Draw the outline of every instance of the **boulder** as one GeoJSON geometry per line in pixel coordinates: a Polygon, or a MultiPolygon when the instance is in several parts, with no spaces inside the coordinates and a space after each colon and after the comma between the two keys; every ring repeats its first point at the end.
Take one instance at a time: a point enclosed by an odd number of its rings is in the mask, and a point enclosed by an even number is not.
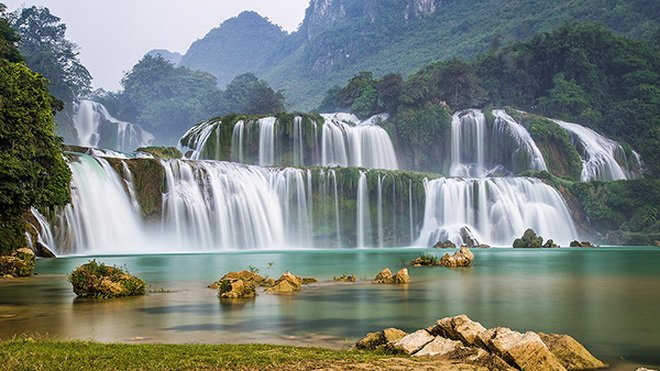
{"type": "Polygon", "coordinates": [[[268,279],[264,279],[261,283],[260,286],[267,287],[271,287],[275,286],[275,279],[271,278],[266,278],[268,279]]]}
{"type": "Polygon", "coordinates": [[[397,352],[404,353],[410,355],[418,351],[434,340],[434,337],[429,334],[426,330],[423,329],[407,335],[397,340],[389,342],[387,346],[388,348],[397,352]]]}
{"type": "Polygon", "coordinates": [[[395,341],[407,335],[404,331],[394,328],[389,328],[382,331],[367,334],[356,342],[356,348],[361,349],[372,349],[370,350],[378,349],[384,347],[387,343],[395,341]]]}
{"type": "Polygon", "coordinates": [[[460,229],[460,235],[464,243],[468,248],[472,248],[476,246],[479,246],[480,244],[474,237],[472,232],[469,227],[465,226],[460,229]]]}
{"type": "Polygon", "coordinates": [[[567,370],[578,370],[597,369],[607,367],[607,365],[597,359],[589,352],[585,349],[583,345],[568,335],[538,333],[541,339],[551,352],[567,370]]]}
{"type": "Polygon", "coordinates": [[[347,275],[345,274],[339,277],[333,277],[332,281],[335,282],[356,282],[356,279],[354,275],[347,275]]]}
{"type": "Polygon", "coordinates": [[[434,246],[433,244],[432,248],[439,249],[452,248],[456,248],[456,245],[450,240],[447,240],[443,241],[438,241],[434,246]]]}
{"type": "Polygon", "coordinates": [[[487,369],[493,371],[516,371],[516,369],[496,355],[492,354],[481,348],[473,347],[460,347],[452,352],[444,355],[440,359],[472,365],[487,369]]]}
{"type": "Polygon", "coordinates": [[[433,335],[446,337],[447,338],[460,341],[466,346],[474,346],[485,347],[485,344],[479,339],[478,335],[487,330],[480,323],[473,321],[464,314],[453,317],[446,317],[436,321],[436,325],[427,329],[427,331],[433,335]]]}
{"type": "Polygon", "coordinates": [[[254,285],[259,285],[265,280],[262,276],[256,273],[245,270],[238,272],[230,272],[226,274],[219,280],[207,286],[210,288],[218,289],[223,281],[233,281],[240,280],[244,282],[250,282],[254,285]]]}
{"type": "Polygon", "coordinates": [[[308,285],[313,283],[317,283],[318,281],[318,279],[310,277],[303,277],[302,280],[302,284],[304,285],[308,285]]]}
{"type": "Polygon", "coordinates": [[[416,267],[427,266],[437,266],[438,264],[438,259],[434,254],[424,253],[418,257],[410,261],[410,264],[416,267]]]}
{"type": "Polygon", "coordinates": [[[559,361],[550,351],[541,339],[538,334],[530,331],[523,334],[504,327],[498,327],[481,332],[478,336],[479,340],[485,345],[490,352],[498,356],[511,365],[521,370],[556,371],[566,370],[559,361]]]}
{"type": "Polygon", "coordinates": [[[274,293],[278,294],[285,293],[289,293],[300,290],[300,286],[293,286],[290,281],[285,280],[277,283],[272,287],[265,290],[267,291],[264,292],[270,293],[274,293]]]}
{"type": "Polygon", "coordinates": [[[560,246],[554,243],[555,242],[551,239],[550,239],[541,247],[548,248],[559,248],[560,246]]]}
{"type": "Polygon", "coordinates": [[[16,249],[10,256],[0,256],[0,275],[16,277],[23,277],[30,276],[36,264],[36,258],[34,253],[31,249],[25,248],[16,249]]]}
{"type": "Polygon", "coordinates": [[[459,341],[451,340],[443,337],[437,336],[432,341],[427,344],[420,350],[413,354],[414,357],[437,358],[443,357],[453,353],[460,349],[464,345],[459,341]]]}
{"type": "Polygon", "coordinates": [[[514,248],[538,248],[542,247],[543,243],[543,239],[541,236],[537,236],[535,231],[530,228],[524,231],[523,237],[514,240],[513,245],[514,248]]]}
{"type": "Polygon", "coordinates": [[[137,277],[128,274],[121,269],[116,267],[106,266],[105,264],[96,262],[96,259],[89,262],[78,267],[68,275],[68,281],[72,284],[74,293],[81,297],[107,298],[140,295],[145,294],[146,285],[144,281],[137,277]]]}
{"type": "Polygon", "coordinates": [[[459,251],[454,253],[453,255],[445,254],[439,261],[438,265],[445,267],[465,267],[470,265],[474,258],[473,253],[465,246],[461,246],[459,251]]]}
{"type": "Polygon", "coordinates": [[[253,281],[244,281],[240,279],[231,280],[223,280],[219,290],[219,298],[228,298],[232,299],[241,298],[251,298],[256,296],[255,285],[253,281]]]}
{"type": "Polygon", "coordinates": [[[394,283],[394,277],[391,272],[389,268],[385,268],[385,269],[378,273],[374,279],[373,278],[372,283],[381,284],[385,284],[394,283]]]}
{"type": "Polygon", "coordinates": [[[406,284],[410,283],[410,277],[407,268],[402,268],[404,269],[399,270],[395,276],[394,279],[394,283],[399,284],[406,284]]]}

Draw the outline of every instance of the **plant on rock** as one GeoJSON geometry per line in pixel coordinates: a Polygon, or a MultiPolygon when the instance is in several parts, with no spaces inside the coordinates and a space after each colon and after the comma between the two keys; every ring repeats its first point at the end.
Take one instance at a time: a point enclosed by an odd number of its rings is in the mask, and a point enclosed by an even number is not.
{"type": "Polygon", "coordinates": [[[23,277],[30,276],[35,266],[35,254],[29,248],[20,248],[15,251],[9,256],[0,256],[0,276],[23,277]]]}
{"type": "Polygon", "coordinates": [[[80,297],[105,298],[109,298],[140,295],[144,295],[146,285],[144,281],[137,277],[131,275],[121,268],[107,266],[94,260],[89,261],[89,262],[78,267],[68,275],[68,281],[72,284],[74,293],[80,297]]]}

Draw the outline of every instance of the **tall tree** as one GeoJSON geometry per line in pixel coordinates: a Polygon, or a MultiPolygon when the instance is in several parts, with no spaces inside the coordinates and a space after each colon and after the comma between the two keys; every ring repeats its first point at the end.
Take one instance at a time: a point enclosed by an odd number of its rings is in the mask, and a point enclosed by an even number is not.
{"type": "Polygon", "coordinates": [[[83,66],[78,57],[78,46],[65,38],[66,26],[58,17],[50,13],[49,8],[32,6],[32,7],[19,9],[8,15],[12,26],[21,38],[20,47],[21,54],[25,57],[28,67],[46,77],[50,82],[49,88],[52,95],[61,100],[67,105],[90,92],[92,78],[88,70],[83,66]]]}

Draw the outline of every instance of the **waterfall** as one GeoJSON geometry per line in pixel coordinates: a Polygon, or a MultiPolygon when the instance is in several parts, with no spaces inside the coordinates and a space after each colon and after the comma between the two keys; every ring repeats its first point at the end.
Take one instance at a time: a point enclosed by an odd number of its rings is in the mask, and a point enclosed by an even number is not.
{"type": "Polygon", "coordinates": [[[366,172],[360,172],[358,183],[357,192],[357,247],[361,248],[370,246],[371,244],[370,234],[371,230],[371,224],[369,200],[369,196],[367,186],[366,172]]]}
{"type": "Polygon", "coordinates": [[[198,160],[203,159],[226,160],[263,166],[349,166],[386,169],[398,169],[398,162],[391,139],[387,132],[377,124],[386,119],[387,115],[382,114],[363,121],[350,114],[336,113],[321,115],[323,119],[322,124],[309,117],[296,116],[289,121],[272,117],[266,117],[255,120],[239,120],[230,128],[224,127],[222,121],[212,120],[201,123],[187,131],[179,142],[179,148],[185,153],[191,151],[187,158],[198,160]]]}
{"type": "Polygon", "coordinates": [[[78,137],[78,143],[73,143],[80,145],[90,147],[101,147],[114,150],[123,151],[132,151],[139,147],[149,146],[155,139],[153,135],[143,130],[137,125],[119,120],[113,117],[102,104],[88,100],[82,100],[77,106],[73,121],[78,137]]]}
{"type": "Polygon", "coordinates": [[[439,241],[450,239],[457,244],[463,243],[460,233],[463,227],[468,227],[476,239],[482,243],[498,246],[510,246],[514,239],[520,237],[527,228],[531,228],[546,239],[551,238],[566,246],[577,234],[568,207],[557,190],[535,178],[506,178],[462,179],[443,178],[426,182],[426,200],[424,221],[418,244],[430,246],[439,241]]]}
{"type": "Polygon", "coordinates": [[[488,174],[485,165],[484,149],[485,149],[486,120],[484,114],[480,111],[472,109],[462,112],[455,113],[452,118],[451,141],[451,164],[450,175],[467,177],[472,176],[482,177],[488,174]]]}
{"type": "Polygon", "coordinates": [[[504,154],[509,155],[509,158],[501,158],[501,163],[510,165],[511,170],[515,172],[521,172],[525,170],[534,170],[536,171],[547,170],[547,166],[540,150],[528,131],[522,125],[517,122],[503,110],[493,110],[494,120],[492,153],[494,157],[498,154],[504,154]],[[513,140],[508,141],[509,138],[513,140]]]}
{"type": "Polygon", "coordinates": [[[641,166],[640,156],[636,152],[632,151],[632,158],[627,158],[624,149],[620,144],[601,135],[590,129],[577,124],[564,122],[559,120],[552,120],[569,133],[572,143],[578,150],[582,158],[583,166],[581,177],[581,181],[602,180],[604,181],[636,178],[640,176],[639,170],[641,166]]]}

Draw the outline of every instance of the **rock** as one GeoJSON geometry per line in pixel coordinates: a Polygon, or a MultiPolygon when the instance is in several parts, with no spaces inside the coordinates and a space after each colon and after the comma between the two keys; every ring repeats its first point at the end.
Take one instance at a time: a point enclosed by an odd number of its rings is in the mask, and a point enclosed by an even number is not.
{"type": "Polygon", "coordinates": [[[570,242],[569,247],[581,247],[581,245],[579,241],[575,240],[574,240],[570,242]]]}
{"type": "Polygon", "coordinates": [[[47,258],[56,258],[56,256],[46,245],[39,241],[35,244],[35,254],[40,257],[47,258]]]}
{"type": "Polygon", "coordinates": [[[437,320],[435,326],[427,329],[430,334],[438,336],[442,336],[450,339],[460,341],[467,346],[474,346],[485,347],[485,345],[478,337],[479,333],[486,331],[486,328],[479,323],[471,320],[467,315],[463,314],[453,317],[447,317],[437,320]]]}
{"type": "Polygon", "coordinates": [[[469,228],[465,226],[460,229],[460,235],[463,241],[469,249],[479,245],[479,243],[474,237],[472,232],[469,228]]]}
{"type": "Polygon", "coordinates": [[[474,247],[476,248],[491,248],[491,246],[486,244],[480,244],[477,246],[474,247]]]}
{"type": "Polygon", "coordinates": [[[422,329],[415,332],[407,335],[397,340],[388,343],[387,347],[392,350],[410,355],[417,352],[429,343],[434,340],[434,337],[430,335],[427,331],[422,329]]]}
{"type": "Polygon", "coordinates": [[[571,242],[569,246],[572,247],[597,247],[590,242],[588,241],[584,241],[580,242],[580,241],[575,240],[571,242]]]}
{"type": "Polygon", "coordinates": [[[427,253],[423,253],[418,257],[410,261],[410,264],[416,267],[427,266],[434,266],[438,265],[438,259],[435,255],[427,253]]]}
{"type": "Polygon", "coordinates": [[[318,281],[318,279],[310,277],[303,277],[302,280],[302,284],[304,285],[308,285],[313,283],[317,283],[318,281]]]}
{"type": "Polygon", "coordinates": [[[538,335],[551,352],[567,370],[580,370],[595,369],[607,367],[607,365],[597,359],[590,353],[577,341],[569,335],[549,334],[539,333],[538,335]]]}
{"type": "Polygon", "coordinates": [[[285,271],[275,282],[275,287],[279,284],[286,281],[287,282],[293,287],[295,291],[301,290],[303,283],[303,279],[300,277],[294,275],[289,271],[285,271]]]}
{"type": "Polygon", "coordinates": [[[252,282],[255,286],[260,284],[265,280],[261,275],[245,270],[238,272],[230,272],[226,274],[219,280],[207,286],[210,288],[218,289],[223,281],[233,281],[240,280],[244,282],[252,282]]]}
{"type": "Polygon", "coordinates": [[[139,278],[128,274],[119,268],[107,266],[105,264],[96,262],[96,259],[89,262],[78,267],[68,275],[68,281],[72,284],[74,293],[81,297],[86,297],[107,298],[140,295],[144,295],[146,286],[145,282],[139,278]]]}
{"type": "Polygon", "coordinates": [[[410,277],[407,268],[402,268],[404,269],[399,270],[395,276],[394,279],[394,283],[399,284],[406,284],[410,283],[410,277]]]}
{"type": "Polygon", "coordinates": [[[0,275],[8,275],[14,277],[23,277],[30,276],[36,264],[36,258],[34,253],[31,249],[25,248],[21,248],[14,251],[11,256],[0,256],[0,275]]]}
{"type": "Polygon", "coordinates": [[[300,286],[293,286],[290,281],[284,280],[277,283],[272,287],[265,290],[267,291],[264,292],[270,293],[274,293],[278,294],[283,293],[289,293],[300,290],[300,286]]]}
{"type": "Polygon", "coordinates": [[[456,245],[450,240],[447,240],[443,241],[438,241],[432,248],[438,249],[455,248],[456,248],[456,245]]]}
{"type": "Polygon", "coordinates": [[[253,281],[244,281],[240,279],[231,280],[223,280],[220,288],[219,297],[222,298],[229,298],[233,299],[238,298],[251,298],[256,296],[255,285],[253,281]]]}
{"type": "Polygon", "coordinates": [[[345,274],[339,277],[333,277],[332,281],[335,282],[356,282],[356,279],[354,275],[347,275],[345,274]]]}
{"type": "Polygon", "coordinates": [[[452,340],[439,336],[434,338],[431,342],[425,345],[422,349],[412,355],[415,357],[438,358],[451,354],[462,347],[464,345],[459,341],[452,340]]]}
{"type": "Polygon", "coordinates": [[[513,245],[514,248],[538,248],[542,247],[543,243],[543,239],[541,236],[537,236],[535,231],[530,228],[526,230],[521,238],[514,240],[513,245]]]}
{"type": "Polygon", "coordinates": [[[364,337],[360,339],[356,342],[356,348],[361,349],[372,349],[370,350],[378,349],[384,347],[387,343],[395,341],[407,335],[404,331],[394,328],[389,328],[382,331],[377,332],[373,333],[369,333],[364,337]]]}
{"type": "Polygon", "coordinates": [[[261,282],[260,286],[267,287],[271,287],[275,286],[275,279],[271,278],[267,278],[269,279],[265,279],[261,282]]]}
{"type": "Polygon", "coordinates": [[[465,267],[470,265],[474,258],[473,253],[465,246],[461,246],[459,251],[454,253],[453,255],[445,254],[439,261],[438,265],[445,267],[465,267]]]}
{"type": "Polygon", "coordinates": [[[550,239],[541,247],[548,248],[558,248],[561,246],[556,245],[552,239],[550,239]]]}
{"type": "Polygon", "coordinates": [[[484,368],[488,370],[497,371],[515,371],[517,370],[499,357],[486,351],[482,348],[461,346],[453,351],[440,356],[432,357],[435,359],[446,360],[448,361],[477,366],[480,369],[484,368]]]}
{"type": "Polygon", "coordinates": [[[394,283],[394,277],[391,272],[389,268],[385,268],[385,269],[378,273],[376,276],[372,281],[372,283],[381,284],[385,284],[394,283]]]}
{"type": "Polygon", "coordinates": [[[540,371],[551,370],[555,370],[560,371],[565,369],[559,361],[550,351],[540,338],[538,334],[530,331],[523,334],[504,327],[499,327],[481,332],[478,336],[479,340],[494,354],[498,356],[514,367],[523,370],[536,370],[540,371]]]}

